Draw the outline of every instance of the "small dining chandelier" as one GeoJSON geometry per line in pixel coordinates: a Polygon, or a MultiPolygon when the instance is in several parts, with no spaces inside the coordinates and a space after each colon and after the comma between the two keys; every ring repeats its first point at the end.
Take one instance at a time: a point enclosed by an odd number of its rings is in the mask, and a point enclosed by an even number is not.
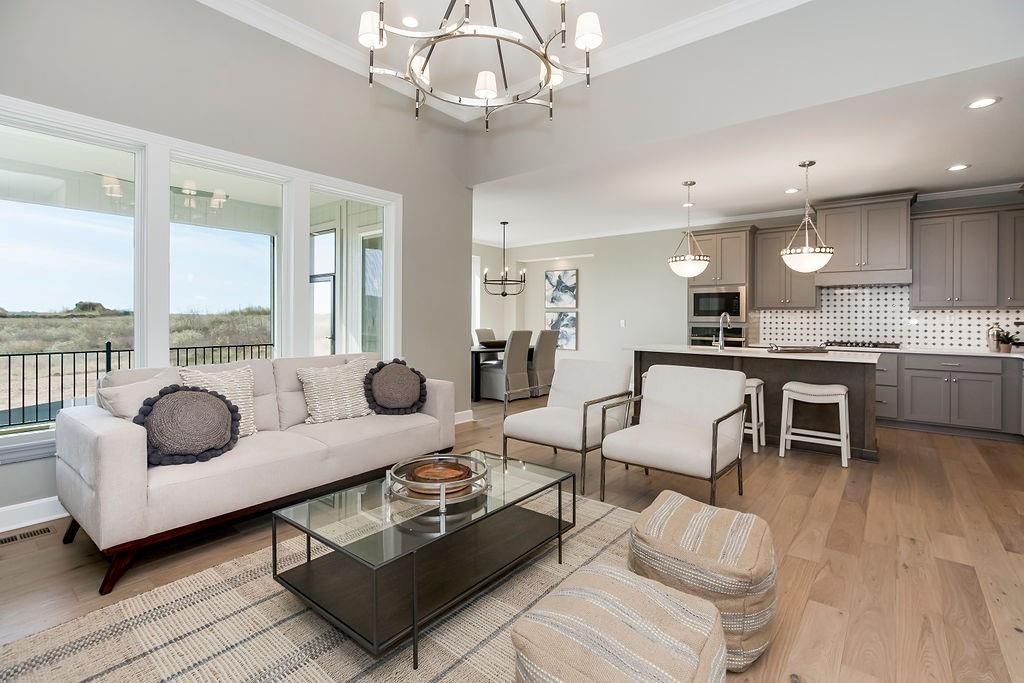
{"type": "Polygon", "coordinates": [[[488,270],[484,269],[483,278],[484,291],[490,295],[505,297],[521,295],[525,289],[526,279],[525,269],[521,270],[518,277],[514,278],[509,277],[509,268],[506,264],[506,234],[508,221],[502,221],[502,270],[500,278],[488,278],[488,270]]]}
{"type": "Polygon", "coordinates": [[[684,205],[687,209],[687,228],[674,253],[668,260],[669,266],[676,275],[687,278],[691,278],[701,274],[706,270],[711,261],[710,257],[704,254],[692,234],[691,227],[691,209],[693,205],[691,194],[692,187],[696,184],[694,180],[683,181],[683,186],[687,188],[687,200],[684,205]],[[685,242],[686,248],[685,254],[678,253],[685,242]],[[692,253],[694,245],[698,253],[692,253]]]}
{"type": "Polygon", "coordinates": [[[817,163],[812,160],[806,160],[797,165],[805,170],[805,212],[802,222],[797,228],[787,247],[781,250],[780,254],[786,266],[795,271],[805,273],[816,272],[825,266],[836,252],[834,248],[826,245],[824,240],[818,232],[811,215],[811,208],[809,198],[809,168],[817,163]],[[793,247],[793,243],[799,235],[802,228],[804,233],[804,246],[793,247]],[[809,234],[812,229],[816,237],[815,244],[811,244],[809,234]]]}

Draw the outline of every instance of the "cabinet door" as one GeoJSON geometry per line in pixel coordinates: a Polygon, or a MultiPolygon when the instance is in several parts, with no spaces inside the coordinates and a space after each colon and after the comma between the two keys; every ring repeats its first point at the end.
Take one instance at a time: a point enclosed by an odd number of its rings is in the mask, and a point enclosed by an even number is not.
{"type": "Polygon", "coordinates": [[[951,306],[953,297],[953,218],[949,217],[915,220],[913,226],[913,281],[911,289],[911,306],[916,307],[931,307],[942,308],[951,306]]]}
{"type": "Polygon", "coordinates": [[[988,213],[954,217],[954,305],[958,307],[998,307],[998,213],[988,213]]]}
{"type": "Polygon", "coordinates": [[[718,241],[719,271],[717,285],[747,285],[748,261],[748,238],[747,233],[741,234],[729,234],[721,235],[718,241]]]}
{"type": "Polygon", "coordinates": [[[755,272],[754,307],[760,309],[771,309],[784,307],[785,295],[784,265],[780,255],[781,250],[789,238],[782,233],[765,233],[755,235],[755,272]]]}
{"type": "Polygon", "coordinates": [[[786,282],[786,294],[784,307],[789,308],[817,308],[817,290],[815,286],[815,273],[802,273],[791,270],[783,264],[783,268],[786,282]]]}
{"type": "Polygon", "coordinates": [[[950,420],[950,373],[930,370],[907,369],[903,371],[902,382],[898,392],[902,403],[902,415],[905,420],[948,424],[950,420]]]}
{"type": "Polygon", "coordinates": [[[958,426],[997,430],[1002,429],[1002,375],[954,372],[951,376],[951,424],[958,426]]]}
{"type": "Polygon", "coordinates": [[[1000,250],[999,259],[1000,295],[1000,307],[1024,307],[1024,210],[1004,212],[1000,215],[1000,250]]]}
{"type": "MultiPolygon", "coordinates": [[[[826,243],[835,248],[835,253],[829,262],[819,272],[847,272],[860,270],[861,254],[862,206],[822,210],[818,215],[818,229],[826,243]]],[[[797,237],[797,242],[803,243],[802,235],[797,237]]]]}
{"type": "Polygon", "coordinates": [[[861,248],[861,270],[900,270],[909,268],[908,237],[909,223],[908,204],[905,200],[864,206],[861,248]]]}
{"type": "Polygon", "coordinates": [[[719,239],[719,235],[708,235],[700,237],[696,237],[696,242],[702,252],[711,258],[711,262],[702,274],[690,279],[689,286],[714,286],[718,284],[718,276],[720,265],[718,249],[719,239]]]}

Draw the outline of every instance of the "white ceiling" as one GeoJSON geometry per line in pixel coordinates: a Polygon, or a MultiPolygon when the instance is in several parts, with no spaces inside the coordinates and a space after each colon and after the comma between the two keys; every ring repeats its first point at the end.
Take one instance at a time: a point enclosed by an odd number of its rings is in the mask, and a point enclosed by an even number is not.
{"type": "MultiPolygon", "coordinates": [[[[621,0],[571,0],[567,6],[568,46],[559,56],[565,63],[582,65],[584,56],[571,45],[577,16],[586,11],[597,11],[601,19],[605,43],[592,54],[592,72],[598,76],[694,41],[802,5],[810,0],[647,0],[641,3],[621,0]]],[[[197,0],[202,3],[362,75],[367,73],[368,53],[356,40],[360,14],[378,8],[374,0],[197,0]]],[[[488,39],[450,41],[438,47],[430,59],[432,83],[437,87],[471,96],[478,70],[494,70],[502,87],[496,44],[488,39]]],[[[400,27],[405,16],[413,16],[421,22],[418,30],[436,30],[447,6],[446,0],[385,0],[385,22],[400,27]]],[[[539,72],[539,61],[528,52],[505,44],[503,48],[510,90],[534,80],[539,72]]],[[[521,0],[544,40],[558,28],[559,6],[550,0],[521,0]]],[[[514,0],[493,0],[499,27],[516,30],[534,42],[533,33],[514,0]]],[[[387,47],[375,54],[376,65],[403,71],[412,40],[391,36],[387,47]]],[[[466,122],[479,116],[479,110],[428,100],[429,105],[466,122]]],[[[490,1],[471,0],[471,23],[491,23],[490,1]]],[[[379,78],[377,82],[412,96],[411,87],[395,78],[379,78]]],[[[453,13],[461,12],[462,2],[457,2],[453,13]]],[[[566,87],[576,81],[569,77],[566,87]]]]}
{"type": "Polygon", "coordinates": [[[652,145],[630,148],[605,156],[602,163],[552,168],[474,186],[474,240],[500,244],[499,220],[510,220],[509,244],[516,246],[685,226],[681,180],[695,179],[693,225],[724,222],[751,215],[800,214],[805,193],[786,195],[784,189],[803,186],[803,172],[795,164],[806,158],[819,162],[811,171],[811,196],[813,200],[909,190],[925,193],[1024,182],[1024,58],[1004,63],[652,145]],[[989,109],[969,110],[964,105],[987,93],[1001,96],[1003,101],[989,109]],[[966,171],[954,174],[944,169],[960,160],[973,165],[966,171]]]}

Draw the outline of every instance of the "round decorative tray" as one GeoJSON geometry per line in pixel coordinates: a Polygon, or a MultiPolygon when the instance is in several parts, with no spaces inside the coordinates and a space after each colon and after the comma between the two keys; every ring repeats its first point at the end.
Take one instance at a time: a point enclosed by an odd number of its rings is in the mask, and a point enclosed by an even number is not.
{"type": "Polygon", "coordinates": [[[473,456],[440,454],[413,458],[399,462],[388,471],[386,477],[386,491],[389,496],[421,504],[436,504],[443,513],[447,506],[470,500],[484,493],[489,486],[489,465],[483,460],[473,456]]]}

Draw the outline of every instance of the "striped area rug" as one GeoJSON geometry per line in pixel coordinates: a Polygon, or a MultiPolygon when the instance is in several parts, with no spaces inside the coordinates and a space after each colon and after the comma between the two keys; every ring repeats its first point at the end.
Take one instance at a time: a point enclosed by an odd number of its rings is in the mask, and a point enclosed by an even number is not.
{"type": "MultiPolygon", "coordinates": [[[[128,599],[52,629],[0,647],[0,680],[265,681],[286,679],[300,681],[511,681],[514,677],[514,656],[509,634],[510,627],[521,614],[578,568],[593,563],[626,566],[629,527],[637,513],[578,497],[577,526],[564,537],[563,564],[559,566],[554,544],[539,556],[421,633],[419,670],[412,670],[411,644],[405,644],[375,660],[271,579],[271,551],[267,548],[128,599]]],[[[305,558],[304,537],[279,545],[280,561],[286,567],[305,558]]]]}

